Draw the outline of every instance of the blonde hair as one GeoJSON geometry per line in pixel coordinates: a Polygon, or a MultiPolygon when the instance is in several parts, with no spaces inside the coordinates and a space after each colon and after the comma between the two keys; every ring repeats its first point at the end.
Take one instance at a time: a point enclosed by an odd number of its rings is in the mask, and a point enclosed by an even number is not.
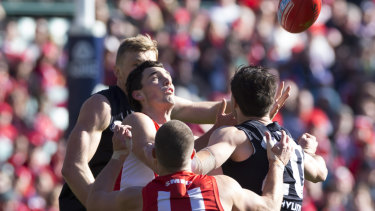
{"type": "Polygon", "coordinates": [[[148,34],[144,35],[139,34],[137,36],[124,39],[121,43],[118,49],[116,59],[116,65],[120,65],[121,63],[122,58],[126,52],[145,52],[151,50],[155,52],[156,54],[156,58],[158,58],[157,41],[153,40],[148,34]]]}

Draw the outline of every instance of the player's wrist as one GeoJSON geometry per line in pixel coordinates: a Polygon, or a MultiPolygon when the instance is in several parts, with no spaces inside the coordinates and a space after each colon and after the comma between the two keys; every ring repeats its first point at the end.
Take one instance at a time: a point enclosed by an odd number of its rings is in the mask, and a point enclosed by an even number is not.
{"type": "Polygon", "coordinates": [[[315,152],[311,152],[313,151],[307,149],[303,149],[304,153],[308,154],[312,156],[315,156],[315,152]]]}
{"type": "Polygon", "coordinates": [[[197,156],[194,156],[194,157],[191,162],[191,166],[192,172],[194,172],[196,174],[202,174],[202,164],[200,160],[197,156]]]}
{"type": "Polygon", "coordinates": [[[113,153],[111,159],[119,160],[121,161],[125,161],[125,160],[127,157],[129,153],[129,151],[127,150],[117,150],[113,151],[113,153]]]}
{"type": "Polygon", "coordinates": [[[285,166],[285,164],[281,161],[278,159],[274,159],[276,160],[269,160],[269,164],[270,166],[274,166],[278,167],[283,170],[284,170],[285,166]]]}

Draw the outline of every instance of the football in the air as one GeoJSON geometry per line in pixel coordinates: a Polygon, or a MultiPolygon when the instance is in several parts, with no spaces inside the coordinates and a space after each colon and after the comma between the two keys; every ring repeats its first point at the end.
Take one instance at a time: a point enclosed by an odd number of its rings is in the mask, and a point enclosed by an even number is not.
{"type": "Polygon", "coordinates": [[[321,0],[280,0],[278,7],[277,16],[279,24],[287,31],[293,33],[299,33],[304,31],[307,29],[315,22],[319,15],[321,10],[321,0]]]}

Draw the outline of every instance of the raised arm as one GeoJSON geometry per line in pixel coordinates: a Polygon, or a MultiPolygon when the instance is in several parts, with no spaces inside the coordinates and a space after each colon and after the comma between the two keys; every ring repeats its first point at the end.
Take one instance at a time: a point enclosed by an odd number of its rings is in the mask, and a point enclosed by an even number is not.
{"type": "Polygon", "coordinates": [[[240,185],[233,179],[224,175],[216,176],[221,200],[223,205],[226,209],[239,210],[280,210],[283,194],[283,177],[284,167],[288,162],[292,153],[293,149],[288,136],[284,132],[283,135],[282,140],[272,147],[272,143],[270,134],[266,132],[267,142],[267,152],[269,163],[269,170],[265,179],[262,196],[259,195],[247,189],[242,189],[240,185]]]}
{"type": "Polygon", "coordinates": [[[304,133],[299,139],[299,143],[304,151],[305,155],[304,169],[305,177],[307,180],[315,183],[325,181],[326,177],[327,177],[328,171],[326,164],[324,160],[321,156],[315,154],[318,144],[316,137],[308,133],[304,133]]]}
{"type": "Polygon", "coordinates": [[[156,129],[154,123],[151,118],[144,114],[139,112],[135,112],[124,119],[123,124],[132,126],[133,142],[133,147],[132,151],[136,157],[155,172],[157,171],[154,161],[154,158],[147,153],[145,153],[145,150],[149,145],[154,143],[156,133],[156,129]]]}
{"type": "MultiPolygon", "coordinates": [[[[193,102],[180,97],[175,96],[175,105],[172,111],[172,119],[177,119],[184,122],[194,123],[201,124],[214,124],[215,122],[217,112],[221,105],[222,101],[211,101],[193,102]]],[[[284,88],[284,82],[282,82],[279,87],[277,93],[273,107],[270,112],[270,119],[273,119],[279,110],[284,104],[290,94],[290,86],[284,88]]],[[[231,111],[230,105],[225,109],[225,113],[230,113],[231,111]]]]}
{"type": "Polygon", "coordinates": [[[232,126],[227,127],[223,127],[218,129],[214,131],[209,140],[208,147],[205,148],[199,151],[193,161],[193,173],[205,174],[221,166],[226,160],[230,158],[232,154],[240,144],[244,143],[248,139],[244,132],[232,126]]]}
{"type": "Polygon", "coordinates": [[[223,99],[219,107],[216,115],[216,119],[215,123],[210,130],[209,130],[204,134],[197,139],[195,141],[194,147],[196,151],[198,151],[208,146],[209,139],[213,132],[217,129],[223,126],[232,126],[236,124],[236,120],[233,113],[226,114],[225,112],[227,107],[227,103],[225,99],[223,99]]]}
{"type": "Polygon", "coordinates": [[[177,119],[184,122],[194,123],[201,124],[213,124],[215,123],[216,115],[221,103],[221,101],[209,101],[195,102],[179,97],[175,96],[175,105],[172,111],[171,115],[172,119],[177,119]]]}
{"type": "Polygon", "coordinates": [[[107,98],[101,95],[93,95],[82,105],[78,119],[68,139],[65,159],[62,168],[62,174],[65,180],[73,192],[84,206],[92,184],[95,180],[88,164],[96,151],[100,141],[102,131],[108,127],[110,123],[110,114],[111,110],[107,98]]]}
{"type": "Polygon", "coordinates": [[[130,126],[124,125],[116,125],[114,128],[114,134],[112,139],[113,145],[113,156],[106,166],[100,173],[96,179],[87,200],[87,206],[88,210],[96,211],[109,210],[113,211],[120,210],[142,210],[142,198],[141,187],[134,187],[128,188],[122,191],[112,191],[118,174],[119,173],[123,163],[131,150],[131,137],[130,126]]]}
{"type": "Polygon", "coordinates": [[[285,103],[287,99],[290,95],[290,93],[291,87],[289,86],[285,88],[285,83],[286,82],[282,81],[279,86],[278,89],[275,99],[274,105],[273,106],[270,112],[270,119],[272,120],[276,115],[281,108],[285,103]]]}

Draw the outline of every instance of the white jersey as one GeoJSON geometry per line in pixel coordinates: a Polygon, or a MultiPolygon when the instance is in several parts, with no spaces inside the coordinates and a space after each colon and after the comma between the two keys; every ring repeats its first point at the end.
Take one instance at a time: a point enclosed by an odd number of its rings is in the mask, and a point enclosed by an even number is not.
{"type": "Polygon", "coordinates": [[[128,156],[123,164],[122,172],[121,177],[120,190],[122,190],[129,187],[136,186],[145,186],[151,181],[155,178],[155,176],[154,172],[141,161],[131,152],[128,156]]]}

